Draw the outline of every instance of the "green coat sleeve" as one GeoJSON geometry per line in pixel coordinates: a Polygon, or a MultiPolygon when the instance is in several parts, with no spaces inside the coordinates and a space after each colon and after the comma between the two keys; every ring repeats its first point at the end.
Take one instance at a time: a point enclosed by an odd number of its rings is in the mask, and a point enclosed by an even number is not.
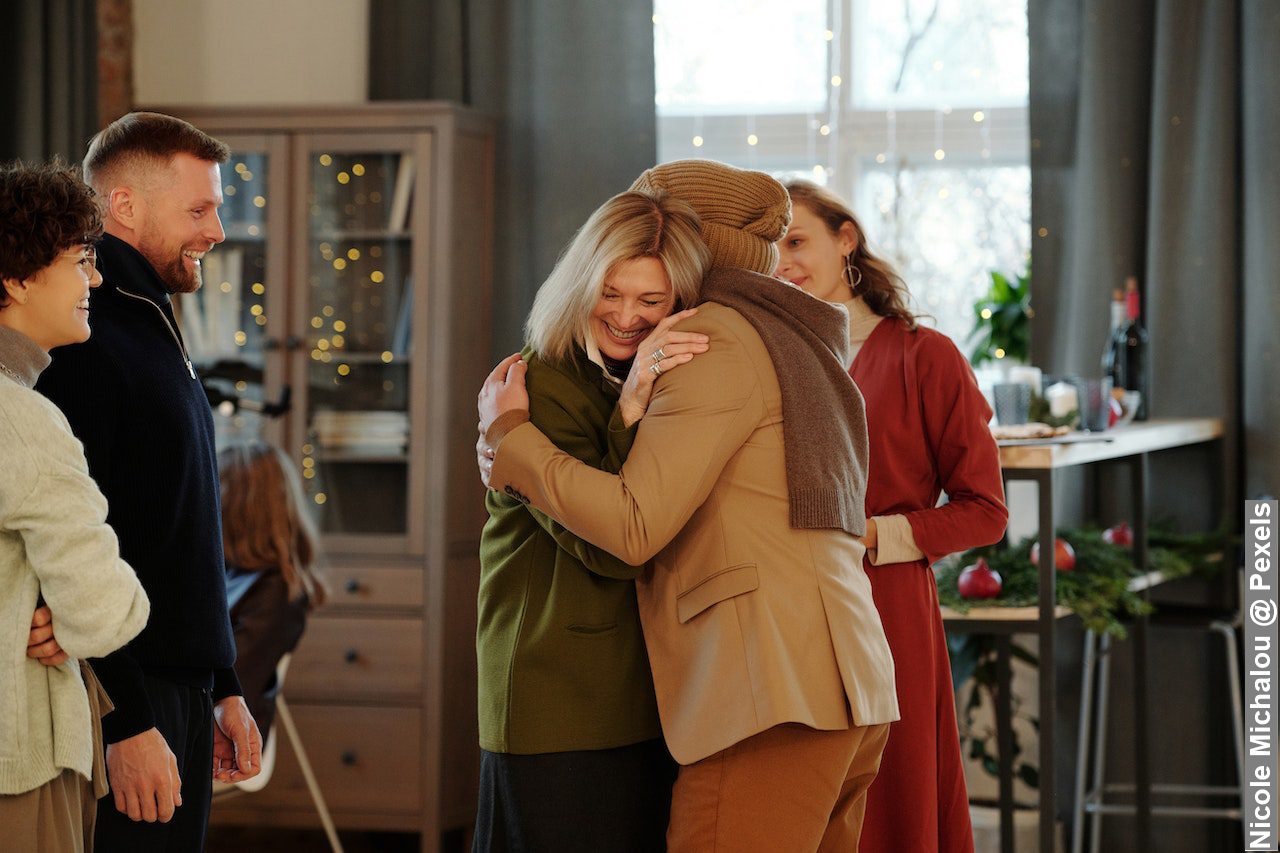
{"type": "MultiPolygon", "coordinates": [[[[615,410],[608,425],[593,425],[584,400],[577,400],[581,393],[566,383],[550,383],[551,389],[543,390],[542,383],[530,383],[530,419],[555,446],[592,467],[614,474],[621,470],[635,436],[637,425],[625,428],[615,410]],[[600,455],[600,440],[605,442],[605,455],[600,455]]],[[[529,512],[541,528],[551,535],[558,547],[571,555],[594,573],[608,578],[628,580],[637,578],[644,566],[633,566],[604,550],[578,537],[542,511],[527,505],[523,508],[529,512]]],[[[500,505],[516,503],[514,499],[500,493],[491,493],[491,498],[500,505]]]]}
{"type": "Polygon", "coordinates": [[[609,422],[607,434],[607,450],[604,462],[600,467],[604,471],[615,474],[619,473],[628,456],[635,439],[640,421],[636,422],[629,427],[624,425],[619,409],[615,407],[609,422]]]}

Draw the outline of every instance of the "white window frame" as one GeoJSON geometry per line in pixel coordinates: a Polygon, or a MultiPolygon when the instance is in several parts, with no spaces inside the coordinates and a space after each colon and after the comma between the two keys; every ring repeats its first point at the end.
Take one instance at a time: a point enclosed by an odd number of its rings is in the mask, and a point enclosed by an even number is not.
{"type": "Polygon", "coordinates": [[[710,158],[776,174],[809,174],[857,206],[862,178],[868,170],[893,167],[876,161],[878,154],[908,169],[1027,167],[1030,159],[1029,121],[1027,105],[956,103],[946,109],[912,108],[889,110],[856,105],[854,95],[855,39],[843,34],[842,17],[856,21],[867,0],[828,0],[828,23],[833,37],[828,43],[827,74],[841,76],[842,86],[830,88],[826,109],[820,112],[693,112],[686,104],[659,107],[659,159],[710,158]],[[752,133],[760,140],[755,146],[746,142],[752,133]],[[938,147],[946,153],[942,161],[934,157],[938,147]],[[975,122],[974,113],[981,110],[984,120],[975,122]],[[826,136],[818,131],[824,124],[830,129],[826,136]]]}

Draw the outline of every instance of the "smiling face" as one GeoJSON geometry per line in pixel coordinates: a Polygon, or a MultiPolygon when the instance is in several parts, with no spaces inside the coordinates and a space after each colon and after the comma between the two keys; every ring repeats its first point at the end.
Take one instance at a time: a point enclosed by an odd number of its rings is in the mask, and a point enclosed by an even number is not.
{"type": "Polygon", "coordinates": [[[793,218],[787,234],[776,244],[780,253],[780,261],[775,274],[800,287],[817,298],[832,302],[846,302],[853,296],[850,287],[843,275],[845,257],[857,249],[857,241],[852,223],[845,222],[835,235],[818,216],[804,204],[796,203],[793,207],[793,218]]]}
{"type": "Polygon", "coordinates": [[[656,258],[646,256],[620,262],[605,279],[600,297],[590,316],[590,328],[598,348],[603,355],[615,361],[627,361],[633,358],[640,343],[655,325],[670,314],[674,306],[672,287],[661,262],[656,258]]]}
{"type": "Polygon", "coordinates": [[[191,293],[201,286],[201,257],[226,237],[217,212],[223,200],[219,165],[184,153],[174,156],[169,166],[170,174],[158,176],[153,185],[139,194],[135,247],[153,266],[171,293],[191,293]]]}
{"type": "Polygon", "coordinates": [[[24,282],[7,282],[11,303],[5,310],[7,323],[24,334],[46,351],[56,347],[85,341],[90,337],[89,318],[89,296],[91,288],[98,286],[103,279],[95,267],[93,250],[87,246],[70,247],[60,253],[51,264],[38,271],[24,282]]]}

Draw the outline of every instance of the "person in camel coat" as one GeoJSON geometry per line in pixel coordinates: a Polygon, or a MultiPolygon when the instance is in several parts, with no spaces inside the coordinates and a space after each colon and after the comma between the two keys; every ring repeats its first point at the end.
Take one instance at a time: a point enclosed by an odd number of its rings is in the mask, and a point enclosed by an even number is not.
{"type": "Polygon", "coordinates": [[[768,176],[707,161],[681,161],[649,169],[632,188],[663,190],[697,210],[713,261],[698,315],[676,327],[708,336],[709,350],[657,382],[626,463],[617,475],[591,468],[558,449],[528,422],[522,364],[515,355],[498,365],[480,396],[481,426],[494,453],[488,485],[548,514],[574,533],[635,565],[649,563],[637,582],[637,594],[664,736],[680,767],[667,837],[669,850],[801,851],[856,850],[867,789],[875,775],[890,722],[898,718],[892,659],[862,564],[867,441],[862,398],[844,370],[848,314],[766,275],[777,265],[775,242],[786,230],[791,208],[784,189],[768,176]]]}

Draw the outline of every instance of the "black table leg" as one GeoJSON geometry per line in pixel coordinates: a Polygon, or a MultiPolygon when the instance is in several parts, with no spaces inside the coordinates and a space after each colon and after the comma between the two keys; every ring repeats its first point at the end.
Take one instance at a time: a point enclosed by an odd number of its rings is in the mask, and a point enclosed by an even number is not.
{"type": "Polygon", "coordinates": [[[1038,471],[1036,478],[1039,495],[1039,541],[1040,547],[1039,586],[1040,621],[1039,628],[1039,747],[1040,823],[1039,828],[1041,853],[1054,853],[1056,818],[1056,777],[1054,756],[1055,736],[1054,716],[1056,701],[1056,648],[1056,586],[1054,488],[1053,469],[1038,471]]]}
{"type": "Polygon", "coordinates": [[[996,636],[997,665],[996,723],[999,766],[1000,845],[1002,853],[1014,853],[1014,794],[1012,708],[1011,638],[1006,633],[996,636]]]}
{"type": "MultiPolygon", "coordinates": [[[[1148,655],[1148,617],[1140,614],[1134,621],[1132,634],[1134,673],[1133,689],[1134,693],[1135,807],[1135,850],[1146,851],[1151,849],[1151,784],[1150,771],[1147,661],[1148,655]]],[[[1148,524],[1147,511],[1148,475],[1147,454],[1141,454],[1131,458],[1131,475],[1133,487],[1134,537],[1133,557],[1137,571],[1144,574],[1148,571],[1148,524]]],[[[1144,589],[1141,594],[1144,600],[1149,599],[1149,590],[1144,589]]]]}

